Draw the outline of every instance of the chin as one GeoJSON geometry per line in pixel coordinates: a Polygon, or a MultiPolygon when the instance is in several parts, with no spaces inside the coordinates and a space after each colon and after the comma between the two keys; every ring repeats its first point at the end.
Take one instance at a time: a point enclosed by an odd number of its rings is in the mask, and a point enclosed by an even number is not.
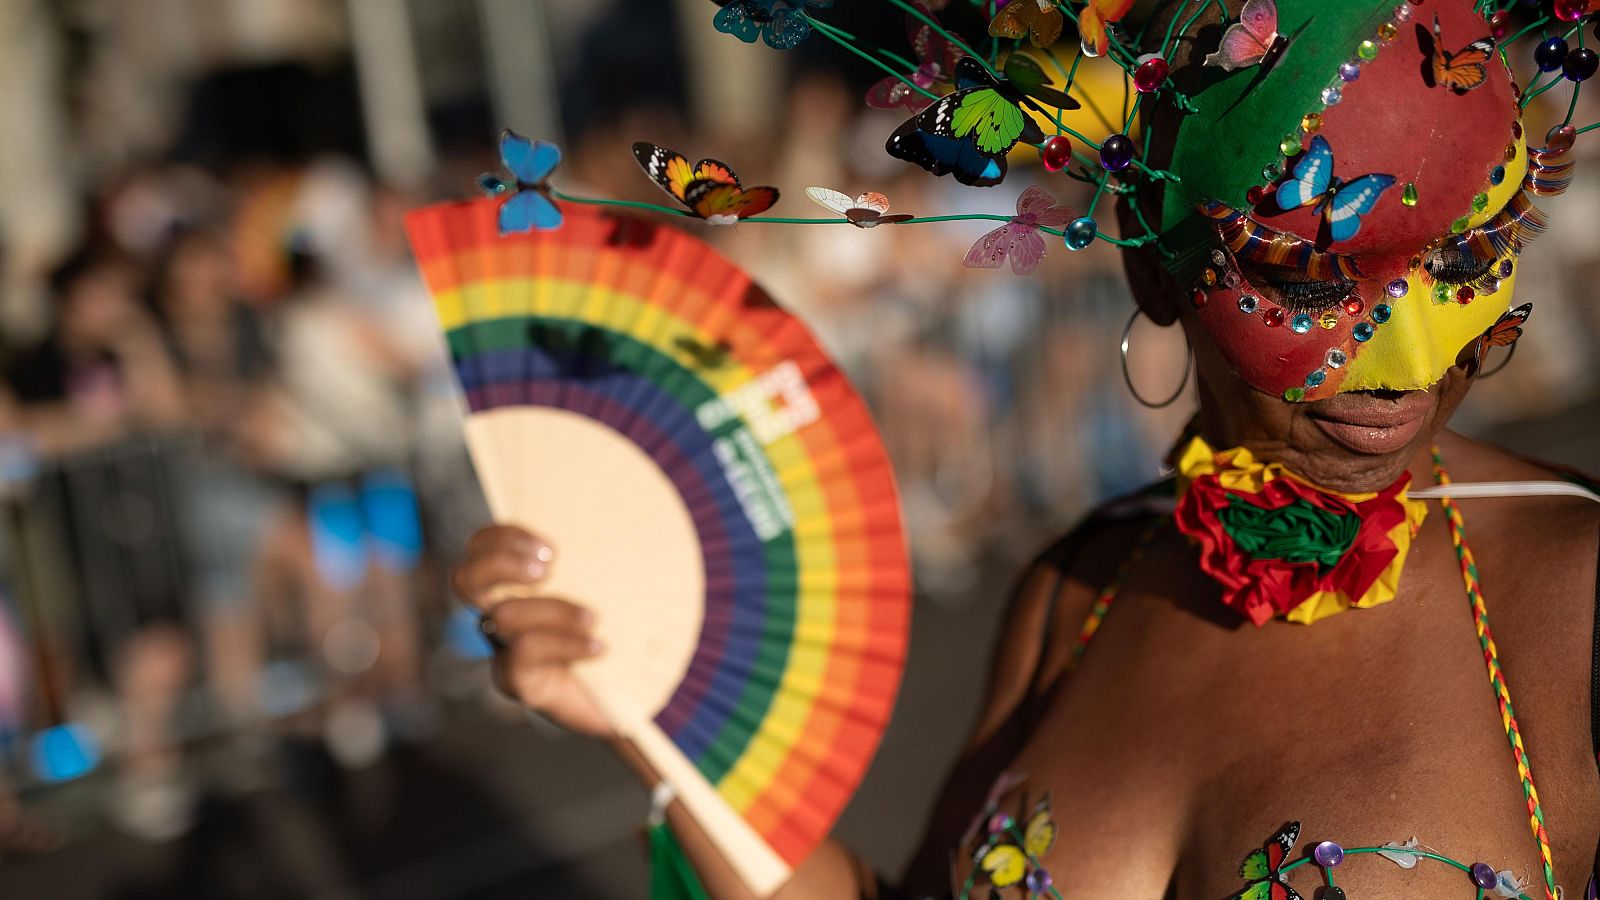
{"type": "Polygon", "coordinates": [[[1432,442],[1454,408],[1466,384],[1447,377],[1426,390],[1396,391],[1359,391],[1340,394],[1301,406],[1292,417],[1289,443],[1297,460],[1283,460],[1292,471],[1324,487],[1346,492],[1378,491],[1393,483],[1432,442]]]}

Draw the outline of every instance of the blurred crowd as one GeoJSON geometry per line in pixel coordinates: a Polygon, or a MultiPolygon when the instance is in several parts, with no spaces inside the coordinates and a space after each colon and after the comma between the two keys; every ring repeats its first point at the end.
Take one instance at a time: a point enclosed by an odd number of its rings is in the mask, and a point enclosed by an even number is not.
{"type": "MultiPolygon", "coordinates": [[[[70,246],[45,261],[4,256],[9,285],[30,284],[29,302],[8,302],[0,367],[0,849],[43,850],[70,836],[47,807],[24,812],[17,800],[94,771],[104,779],[101,809],[118,828],[152,841],[189,829],[202,789],[251,790],[272,782],[269,745],[285,733],[322,741],[341,765],[366,766],[395,743],[426,738],[442,698],[482,693],[482,641],[444,588],[443,574],[469,532],[487,519],[461,440],[460,403],[427,296],[410,261],[401,222],[406,208],[470,191],[472,174],[495,167],[492,125],[482,116],[432,120],[442,150],[428,178],[400,187],[376,174],[370,150],[229,156],[166,151],[95,167],[71,182],[83,209],[70,246]]],[[[1117,252],[1104,245],[1076,254],[1055,241],[1034,277],[961,267],[965,249],[996,221],[863,229],[840,226],[744,226],[708,236],[809,323],[869,400],[896,466],[922,600],[952,606],[998,600],[992,577],[1100,500],[1151,481],[1193,406],[1189,397],[1162,411],[1141,410],[1123,382],[1118,343],[1131,311],[1117,252]]],[[[569,193],[662,201],[628,153],[634,139],[728,160],[747,181],[782,186],[781,216],[829,215],[807,205],[804,186],[887,193],[896,212],[1007,214],[1021,188],[1036,180],[1075,210],[1090,200],[1084,185],[1020,161],[1003,188],[977,192],[887,158],[881,142],[905,114],[866,109],[860,95],[872,77],[838,59],[767,77],[766,124],[754,129],[650,95],[605,108],[609,65],[629,48],[629,30],[578,17],[559,63],[566,158],[554,178],[569,193]]],[[[1559,412],[1596,392],[1600,310],[1588,295],[1600,254],[1585,224],[1600,220],[1600,179],[1579,180],[1571,195],[1549,205],[1559,228],[1531,250],[1518,290],[1539,307],[1517,363],[1478,392],[1462,418],[1471,427],[1559,412]]],[[[1146,398],[1166,397],[1187,372],[1180,337],[1141,321],[1132,334],[1128,375],[1146,398]]],[[[709,31],[692,48],[768,54],[709,31]]],[[[242,115],[197,104],[200,119],[242,115]]]]}

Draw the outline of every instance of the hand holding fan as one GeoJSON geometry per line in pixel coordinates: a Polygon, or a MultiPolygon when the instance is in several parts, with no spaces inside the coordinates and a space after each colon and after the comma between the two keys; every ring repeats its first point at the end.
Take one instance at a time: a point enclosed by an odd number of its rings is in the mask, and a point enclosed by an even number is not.
{"type": "Polygon", "coordinates": [[[545,590],[593,607],[606,654],[573,670],[619,733],[634,742],[757,895],[771,893],[822,839],[863,775],[888,719],[903,664],[909,620],[909,575],[891,468],[863,403],[802,325],[707,245],[679,231],[563,202],[561,228],[500,237],[493,199],[428,207],[410,214],[407,231],[435,303],[471,412],[465,427],[477,471],[496,518],[538,531],[558,549],[545,590]]]}

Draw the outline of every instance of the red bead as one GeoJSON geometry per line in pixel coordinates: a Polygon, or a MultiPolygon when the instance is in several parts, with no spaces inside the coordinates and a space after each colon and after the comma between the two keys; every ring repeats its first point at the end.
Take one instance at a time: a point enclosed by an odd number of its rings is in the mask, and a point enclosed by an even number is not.
{"type": "Polygon", "coordinates": [[[1209,298],[1208,293],[1202,289],[1197,289],[1193,290],[1192,299],[1193,306],[1197,309],[1203,308],[1206,304],[1209,298]]]}
{"type": "Polygon", "coordinates": [[[1509,22],[1510,16],[1508,10],[1500,10],[1491,15],[1489,22],[1491,34],[1497,40],[1505,36],[1509,29],[1509,22]]]}
{"type": "Polygon", "coordinates": [[[1512,125],[1512,133],[1514,139],[1520,139],[1523,135],[1523,128],[1520,121],[1514,121],[1512,125]]]}
{"type": "Polygon", "coordinates": [[[1265,196],[1265,190],[1259,186],[1253,186],[1247,190],[1246,197],[1248,203],[1252,206],[1260,205],[1265,196]]]}
{"type": "Polygon", "coordinates": [[[1272,307],[1263,312],[1263,319],[1266,325],[1270,327],[1277,327],[1282,325],[1285,321],[1286,315],[1283,309],[1276,307],[1272,307]]]}
{"type": "Polygon", "coordinates": [[[1361,314],[1364,308],[1364,302],[1359,298],[1351,298],[1343,303],[1343,308],[1346,314],[1350,316],[1357,316],[1361,314]]]}
{"type": "Polygon", "coordinates": [[[1456,293],[1457,302],[1463,305],[1470,303],[1475,297],[1475,290],[1470,286],[1461,286],[1456,293]]]}
{"type": "Polygon", "coordinates": [[[1554,11],[1557,18],[1567,22],[1578,21],[1585,13],[1588,5],[1587,0],[1555,0],[1554,11]]]}
{"type": "Polygon", "coordinates": [[[1166,60],[1158,55],[1148,55],[1141,58],[1133,76],[1133,80],[1136,90],[1141,93],[1150,93],[1158,89],[1165,81],[1169,73],[1169,65],[1166,60]]]}
{"type": "Polygon", "coordinates": [[[1065,168],[1071,161],[1072,146],[1069,138],[1064,135],[1057,135],[1050,138],[1045,144],[1041,152],[1042,163],[1047,171],[1058,172],[1065,168]]]}

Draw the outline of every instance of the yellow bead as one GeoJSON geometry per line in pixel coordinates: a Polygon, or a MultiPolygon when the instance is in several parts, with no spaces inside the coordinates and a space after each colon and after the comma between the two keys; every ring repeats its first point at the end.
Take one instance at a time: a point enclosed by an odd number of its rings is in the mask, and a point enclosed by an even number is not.
{"type": "Polygon", "coordinates": [[[1322,126],[1322,117],[1320,113],[1313,112],[1305,115],[1302,119],[1301,127],[1303,131],[1309,134],[1318,132],[1322,126]]]}
{"type": "Polygon", "coordinates": [[[1386,22],[1379,26],[1377,33],[1380,40],[1386,42],[1393,40],[1397,36],[1398,30],[1394,24],[1389,22],[1386,22]]]}
{"type": "Polygon", "coordinates": [[[1339,316],[1335,310],[1327,310],[1322,313],[1317,320],[1317,324],[1322,328],[1326,330],[1331,330],[1337,325],[1339,316]]]}

